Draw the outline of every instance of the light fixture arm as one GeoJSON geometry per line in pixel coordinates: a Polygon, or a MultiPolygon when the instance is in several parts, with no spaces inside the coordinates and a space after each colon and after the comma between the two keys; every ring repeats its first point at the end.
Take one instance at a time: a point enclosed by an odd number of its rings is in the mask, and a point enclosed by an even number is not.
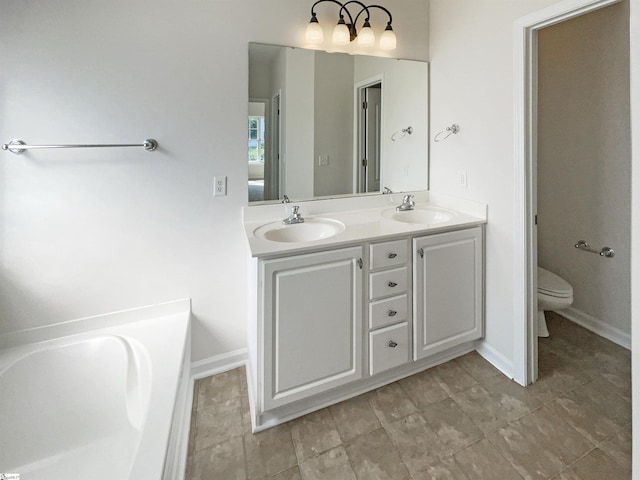
{"type": "MultiPolygon", "coordinates": [[[[314,10],[317,5],[324,2],[331,2],[336,4],[340,6],[342,12],[343,4],[337,0],[318,0],[312,5],[311,10],[311,12],[312,18],[316,18],[316,14],[314,10]]],[[[350,20],[352,20],[351,16],[349,11],[347,9],[347,13],[349,16],[350,20]]]]}
{"type": "Polygon", "coordinates": [[[392,15],[388,9],[382,6],[378,5],[370,5],[366,8],[372,9],[370,8],[377,8],[383,10],[389,17],[389,19],[387,23],[387,26],[391,26],[392,22],[392,15]]]}
{"type": "Polygon", "coordinates": [[[342,10],[346,11],[349,16],[351,23],[355,26],[356,23],[361,14],[366,11],[367,16],[365,21],[369,21],[370,17],[368,7],[361,2],[357,0],[350,0],[343,4],[339,12],[339,15],[342,15],[342,10]],[[356,16],[354,20],[346,7],[352,3],[356,3],[362,7],[358,14],[356,16]]]}

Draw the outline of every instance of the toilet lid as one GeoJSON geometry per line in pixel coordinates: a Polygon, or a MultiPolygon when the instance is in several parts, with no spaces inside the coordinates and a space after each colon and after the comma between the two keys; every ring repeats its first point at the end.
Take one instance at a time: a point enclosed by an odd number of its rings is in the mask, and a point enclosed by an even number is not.
{"type": "Polygon", "coordinates": [[[538,267],[538,291],[547,295],[562,298],[573,296],[573,291],[572,286],[559,276],[540,267],[538,267]]]}

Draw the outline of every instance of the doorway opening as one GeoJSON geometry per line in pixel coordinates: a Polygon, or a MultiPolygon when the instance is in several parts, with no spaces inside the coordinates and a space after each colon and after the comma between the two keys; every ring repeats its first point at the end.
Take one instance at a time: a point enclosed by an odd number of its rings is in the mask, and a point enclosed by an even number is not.
{"type": "Polygon", "coordinates": [[[622,0],[584,0],[570,3],[561,2],[516,21],[514,31],[515,63],[514,67],[515,117],[515,124],[516,210],[516,234],[515,239],[516,257],[514,276],[516,299],[514,338],[516,356],[514,378],[523,385],[531,384],[537,377],[538,360],[537,295],[537,230],[536,225],[537,203],[537,140],[538,52],[537,48],[538,32],[542,29],[605,7],[617,3],[622,0]]]}

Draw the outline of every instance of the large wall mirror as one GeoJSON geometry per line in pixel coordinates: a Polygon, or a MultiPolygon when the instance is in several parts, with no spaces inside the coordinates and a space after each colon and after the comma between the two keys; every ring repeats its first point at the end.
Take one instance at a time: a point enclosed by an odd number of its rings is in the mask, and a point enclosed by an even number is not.
{"type": "Polygon", "coordinates": [[[251,43],[249,49],[248,168],[249,202],[281,201],[285,195],[292,200],[382,192],[388,189],[396,192],[428,189],[428,64],[423,62],[357,55],[251,43]]]}

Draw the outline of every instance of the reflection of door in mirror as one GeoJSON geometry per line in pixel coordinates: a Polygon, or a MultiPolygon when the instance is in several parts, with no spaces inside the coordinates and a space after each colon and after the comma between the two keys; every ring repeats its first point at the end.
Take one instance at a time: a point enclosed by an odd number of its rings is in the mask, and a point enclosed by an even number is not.
{"type": "Polygon", "coordinates": [[[358,156],[360,160],[357,193],[374,192],[380,191],[381,160],[380,143],[381,134],[382,84],[379,80],[374,83],[358,87],[359,107],[361,111],[358,124],[358,144],[359,152],[358,156]]]}

